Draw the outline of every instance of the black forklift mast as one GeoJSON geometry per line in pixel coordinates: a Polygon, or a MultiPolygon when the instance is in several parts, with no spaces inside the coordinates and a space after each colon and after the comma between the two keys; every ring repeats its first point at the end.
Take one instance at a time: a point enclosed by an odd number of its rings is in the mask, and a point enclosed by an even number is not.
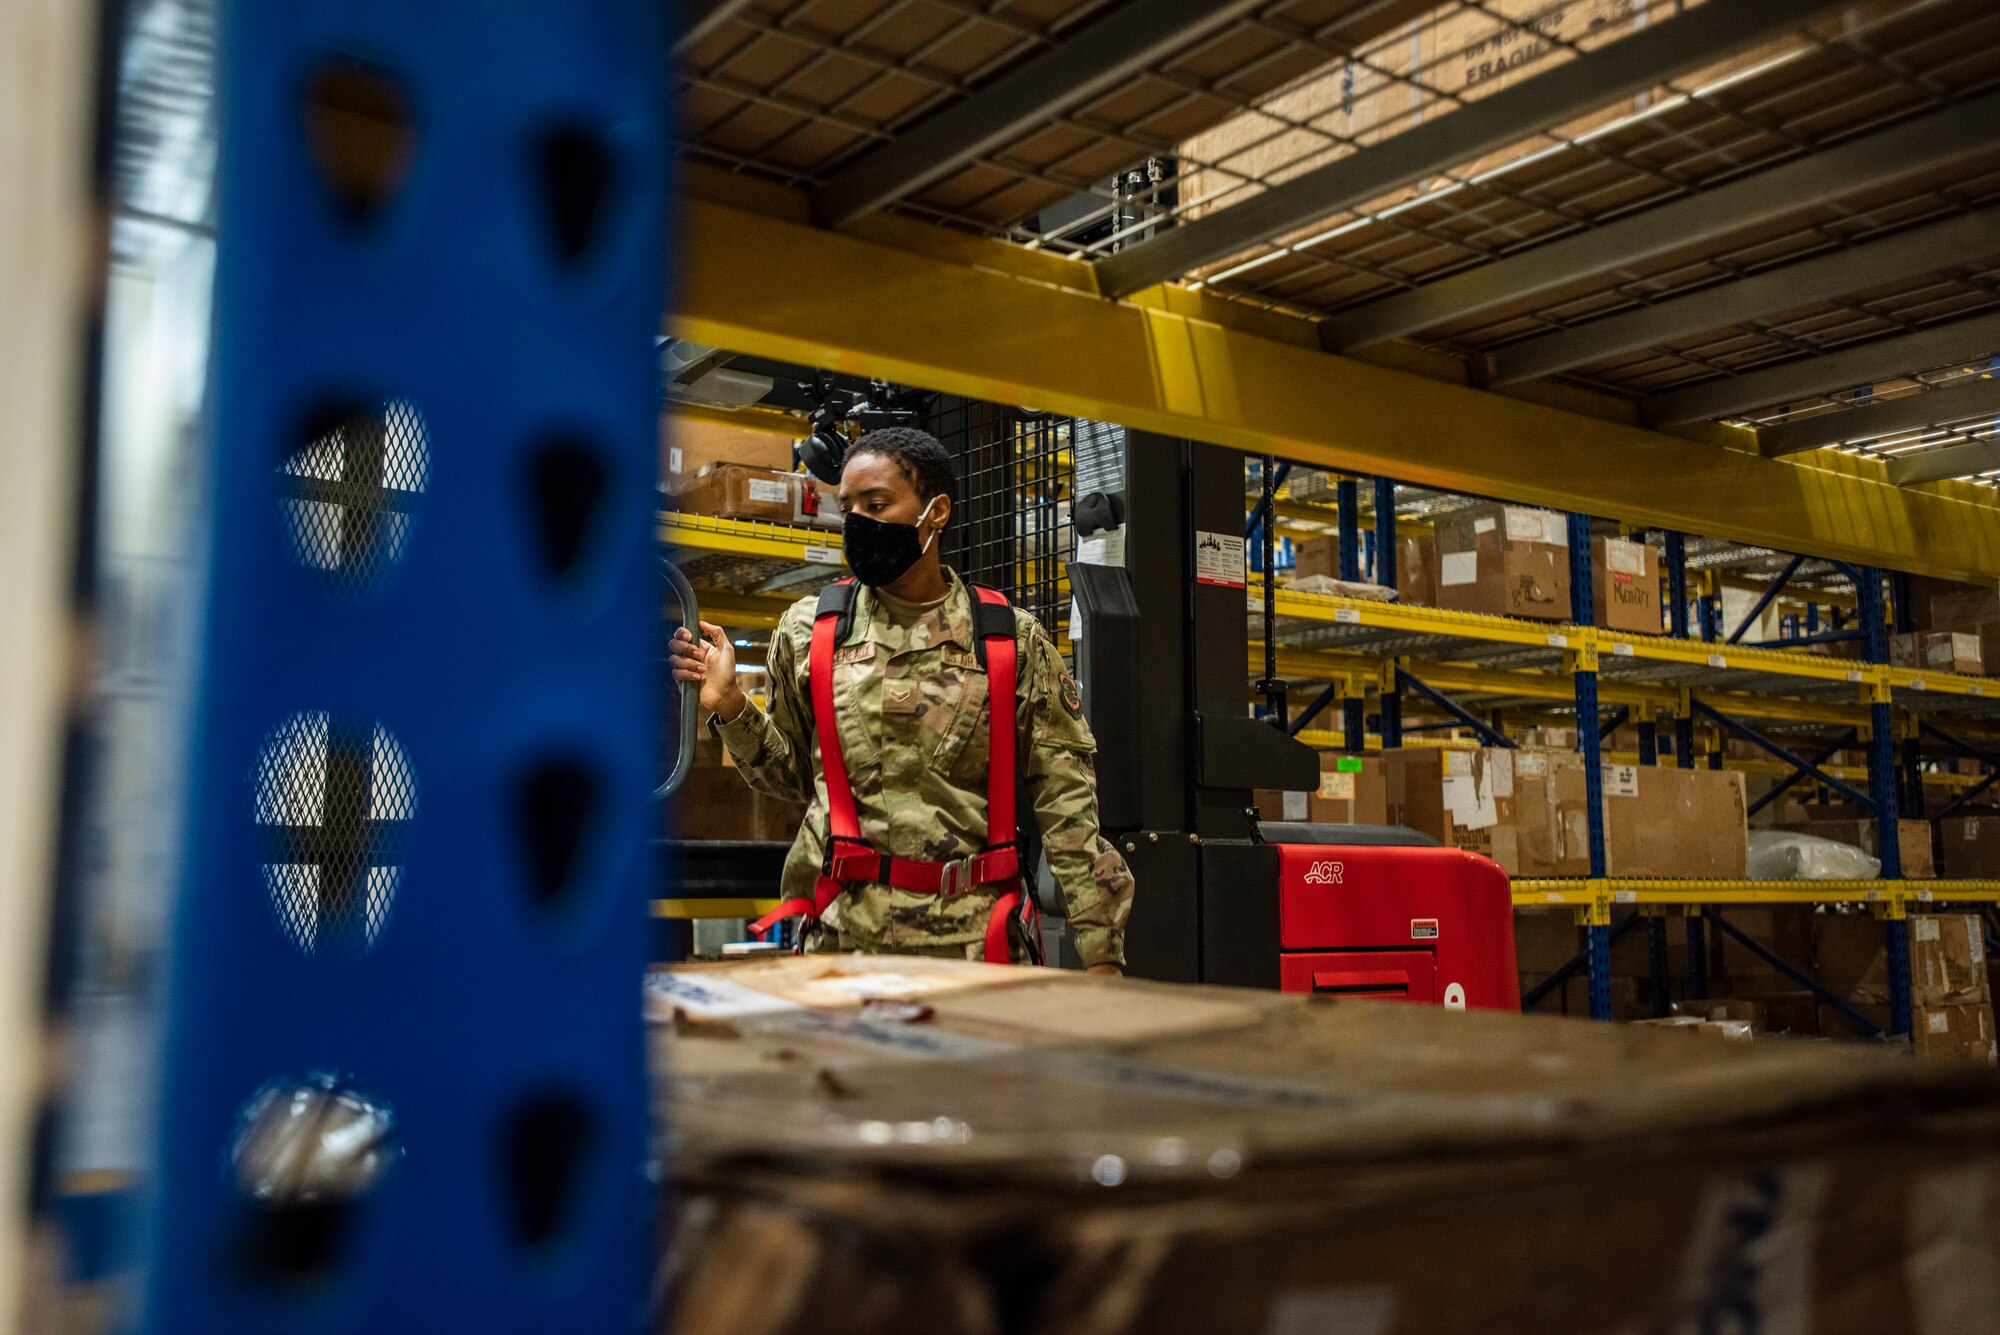
{"type": "MultiPolygon", "coordinates": [[[[1138,888],[1127,938],[1129,972],[1156,979],[1276,988],[1278,979],[1278,872],[1276,851],[1260,839],[1252,789],[1307,790],[1318,784],[1317,754],[1279,727],[1249,717],[1246,684],[1249,638],[1242,554],[1245,516],[1242,455],[1216,446],[1136,431],[1122,432],[1122,490],[1115,504],[1078,497],[1076,513],[1123,516],[1123,565],[1072,563],[1071,582],[1077,601],[1077,671],[1095,737],[1103,830],[1130,863],[1138,888]]],[[[1080,552],[1091,536],[1079,523],[1080,552]]]]}

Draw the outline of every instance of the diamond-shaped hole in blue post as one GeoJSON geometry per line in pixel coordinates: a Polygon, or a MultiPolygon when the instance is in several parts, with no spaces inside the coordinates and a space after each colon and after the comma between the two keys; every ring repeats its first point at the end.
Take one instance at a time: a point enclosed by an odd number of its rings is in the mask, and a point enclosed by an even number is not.
{"type": "Polygon", "coordinates": [[[517,1246],[532,1252],[552,1248],[575,1221],[579,1200],[597,1145],[597,1121],[589,1104],[566,1091],[550,1091],[533,1095],[517,1105],[502,1126],[499,1147],[501,1178],[511,1238],[517,1246]]]}
{"type": "Polygon", "coordinates": [[[267,834],[267,853],[262,872],[275,918],[288,940],[305,955],[360,955],[373,949],[387,925],[402,878],[401,847],[419,806],[416,774],[402,746],[384,725],[342,722],[323,711],[303,711],[289,717],[265,736],[253,775],[255,821],[267,834]]]}
{"type": "Polygon", "coordinates": [[[331,406],[309,415],[301,443],[277,469],[277,490],[295,558],[338,594],[356,596],[379,592],[407,552],[418,506],[429,480],[430,436],[422,414],[406,400],[392,399],[374,404],[331,406]]]}
{"type": "Polygon", "coordinates": [[[525,481],[537,554],[547,575],[560,582],[568,580],[586,564],[610,484],[610,473],[597,449],[579,439],[562,435],[543,443],[531,456],[525,481]]]}
{"type": "Polygon", "coordinates": [[[521,843],[522,861],[535,907],[552,911],[566,902],[577,887],[579,869],[586,864],[587,847],[600,803],[601,787],[594,769],[579,757],[565,755],[548,757],[531,766],[518,783],[515,796],[515,824],[521,843]]]}
{"type": "Polygon", "coordinates": [[[548,241],[561,267],[573,268],[588,260],[604,230],[618,193],[618,163],[601,132],[582,124],[560,124],[547,130],[537,138],[534,151],[535,180],[548,241]]]}

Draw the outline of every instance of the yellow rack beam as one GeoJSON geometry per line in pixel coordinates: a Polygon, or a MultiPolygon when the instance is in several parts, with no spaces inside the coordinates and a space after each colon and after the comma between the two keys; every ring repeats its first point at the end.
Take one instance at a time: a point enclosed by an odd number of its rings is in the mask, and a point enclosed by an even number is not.
{"type": "MultiPolygon", "coordinates": [[[[1672,714],[1681,699],[1676,679],[1692,670],[1704,676],[1697,688],[1705,700],[1727,713],[1768,720],[1866,726],[1868,700],[1878,692],[1905,707],[1953,713],[2000,695],[2000,681],[1842,660],[1795,650],[1758,649],[1367,600],[1279,590],[1275,610],[1278,618],[1427,638],[1406,660],[1410,670],[1438,689],[1454,694],[1510,696],[1559,702],[1574,699],[1568,668],[1577,661],[1595,661],[1600,669],[1599,698],[1605,706],[1672,714]],[[1457,661],[1491,647],[1545,651],[1547,666],[1504,667],[1457,661]],[[1797,699],[1771,687],[1773,680],[1820,692],[1819,698],[1797,699]]],[[[842,560],[838,532],[694,514],[666,513],[659,518],[659,538],[679,550],[837,566],[842,560]]],[[[1299,680],[1380,681],[1384,653],[1363,643],[1350,648],[1279,648],[1280,673],[1299,680]]],[[[747,629],[770,629],[792,597],[702,591],[704,614],[747,629]]],[[[1252,643],[1249,666],[1261,672],[1263,645],[1252,643]]],[[[1253,592],[1251,610],[1262,606],[1253,592]]]]}
{"type": "Polygon", "coordinates": [[[840,531],[667,511],[659,516],[658,540],[677,549],[790,560],[803,564],[820,564],[837,567],[843,562],[840,531]]]}
{"type": "Polygon", "coordinates": [[[671,920],[758,918],[776,908],[781,901],[777,899],[729,898],[673,898],[652,900],[650,905],[652,917],[671,920]]]}
{"type": "Polygon", "coordinates": [[[1565,907],[1576,911],[1581,922],[1605,923],[1616,906],[1725,906],[1735,904],[1804,904],[1857,903],[1869,905],[1879,916],[1904,917],[1910,909],[1941,903],[2000,903],[2000,881],[1946,880],[1868,880],[1768,881],[1604,879],[1518,879],[1510,885],[1515,907],[1565,907]]]}
{"type": "Polygon", "coordinates": [[[709,172],[691,172],[679,214],[684,262],[668,316],[674,331],[707,344],[1004,403],[1018,404],[1357,473],[1811,554],[1966,580],[2000,579],[2000,498],[1977,486],[1893,487],[1881,462],[1822,450],[1784,459],[1762,457],[1748,432],[1705,426],[1700,441],[1641,428],[1616,401],[1539,384],[1508,394],[1465,385],[1463,367],[1410,355],[1405,362],[1437,366],[1437,377],[1322,352],[1312,323],[1168,284],[1117,302],[1097,295],[1091,266],[905,219],[877,219],[858,231],[832,232],[809,225],[803,195],[709,172]]]}

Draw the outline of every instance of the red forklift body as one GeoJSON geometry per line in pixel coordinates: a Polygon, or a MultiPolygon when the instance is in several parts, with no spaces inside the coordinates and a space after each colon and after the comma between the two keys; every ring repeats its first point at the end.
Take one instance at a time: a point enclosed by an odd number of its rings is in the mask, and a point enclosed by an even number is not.
{"type": "Polygon", "coordinates": [[[1519,1010],[1520,1003],[1511,900],[1507,875],[1494,862],[1462,850],[1422,846],[1358,846],[1280,844],[1279,942],[1281,990],[1434,1003],[1457,1009],[1519,1010]]]}

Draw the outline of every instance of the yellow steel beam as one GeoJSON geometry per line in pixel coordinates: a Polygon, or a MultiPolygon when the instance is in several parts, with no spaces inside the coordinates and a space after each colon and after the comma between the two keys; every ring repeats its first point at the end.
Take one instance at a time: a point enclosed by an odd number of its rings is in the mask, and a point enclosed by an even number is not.
{"type": "Polygon", "coordinates": [[[859,237],[816,229],[797,218],[703,198],[686,198],[680,216],[683,258],[668,320],[677,331],[704,343],[1026,407],[1053,410],[1336,468],[1768,546],[1960,579],[2000,579],[2000,498],[1969,487],[1935,493],[1891,486],[1879,462],[1827,451],[1764,459],[1744,432],[1727,448],[1324,352],[1309,343],[1310,324],[1266,313],[1238,313],[1172,288],[1113,303],[1096,295],[1089,269],[1001,243],[888,226],[859,237]]]}
{"type": "Polygon", "coordinates": [[[666,511],[658,516],[658,539],[669,546],[689,550],[794,560],[801,564],[814,563],[838,567],[842,562],[842,539],[839,531],[666,511]]]}
{"type": "Polygon", "coordinates": [[[776,908],[780,901],[775,899],[732,898],[677,898],[651,900],[652,917],[674,920],[729,918],[758,918],[776,908]]]}
{"type": "Polygon", "coordinates": [[[1579,879],[1517,879],[1510,884],[1516,907],[1561,905],[1574,907],[1640,905],[1720,905],[1756,903],[1821,903],[1924,904],[1939,902],[2000,902],[2000,881],[1839,880],[1815,881],[1626,880],[1614,878],[1603,881],[1579,879]]]}

